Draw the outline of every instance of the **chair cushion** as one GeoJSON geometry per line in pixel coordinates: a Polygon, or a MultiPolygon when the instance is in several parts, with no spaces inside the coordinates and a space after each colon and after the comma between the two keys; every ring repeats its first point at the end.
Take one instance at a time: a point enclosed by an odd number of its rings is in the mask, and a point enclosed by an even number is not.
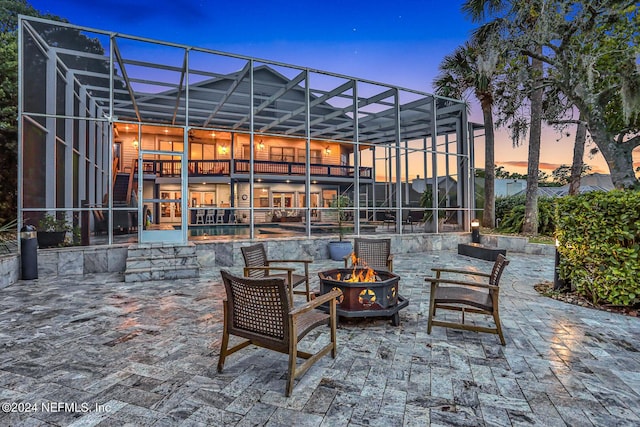
{"type": "Polygon", "coordinates": [[[492,300],[490,295],[488,292],[476,290],[467,287],[455,286],[438,286],[436,290],[435,301],[436,304],[455,304],[468,305],[491,312],[493,308],[492,300]]]}

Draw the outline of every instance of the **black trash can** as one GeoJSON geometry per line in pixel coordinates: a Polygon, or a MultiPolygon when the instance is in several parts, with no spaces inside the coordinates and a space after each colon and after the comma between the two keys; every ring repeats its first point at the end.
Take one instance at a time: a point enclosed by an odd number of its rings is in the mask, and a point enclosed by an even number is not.
{"type": "Polygon", "coordinates": [[[22,274],[21,278],[24,280],[38,279],[38,268],[37,251],[38,245],[36,228],[32,225],[26,225],[21,228],[20,235],[20,240],[21,270],[22,274]]]}

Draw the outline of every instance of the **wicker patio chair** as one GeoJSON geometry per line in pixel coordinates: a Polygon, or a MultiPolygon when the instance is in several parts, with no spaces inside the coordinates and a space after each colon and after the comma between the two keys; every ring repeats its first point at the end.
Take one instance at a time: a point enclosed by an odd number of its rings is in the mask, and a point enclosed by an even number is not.
{"type": "Polygon", "coordinates": [[[510,263],[503,255],[499,254],[490,273],[476,272],[464,270],[433,268],[436,273],[436,278],[428,277],[424,280],[431,283],[431,287],[428,324],[428,334],[431,333],[432,326],[440,326],[471,331],[493,333],[498,335],[501,343],[504,347],[505,343],[499,316],[499,282],[504,269],[510,263]],[[495,328],[474,325],[465,323],[465,313],[476,313],[494,316],[495,328]],[[434,320],[436,309],[443,309],[461,311],[462,318],[460,323],[434,320]],[[448,273],[478,276],[488,279],[486,283],[467,281],[440,277],[442,273],[448,273]]]}
{"type": "Polygon", "coordinates": [[[244,273],[246,277],[262,278],[266,277],[273,278],[279,277],[284,279],[289,286],[289,293],[291,302],[293,303],[293,295],[298,294],[305,295],[307,301],[311,301],[312,295],[310,288],[309,273],[309,265],[313,260],[304,259],[286,260],[268,259],[264,245],[260,243],[255,245],[247,246],[241,248],[245,264],[244,273]],[[273,265],[280,263],[302,263],[304,266],[304,275],[294,274],[295,269],[291,267],[277,266],[273,265]],[[301,292],[293,289],[303,283],[305,284],[305,290],[301,292]],[[282,273],[273,273],[278,271],[282,273]]]}
{"type": "Polygon", "coordinates": [[[344,258],[345,268],[349,268],[349,262],[353,265],[353,256],[358,260],[355,263],[360,266],[368,266],[375,270],[380,269],[385,269],[389,271],[393,271],[393,256],[391,253],[391,239],[374,239],[354,238],[354,252],[344,258]]]}
{"type": "Polygon", "coordinates": [[[217,370],[222,372],[226,357],[252,344],[289,355],[286,396],[290,396],[295,378],[302,376],[318,359],[330,352],[334,359],[337,353],[336,328],[336,298],[340,297],[342,291],[335,289],[299,307],[295,308],[290,304],[284,278],[264,278],[258,279],[234,276],[225,271],[221,271],[227,297],[224,301],[224,321],[223,334],[217,370]],[[298,343],[306,334],[321,325],[330,325],[330,342],[313,354],[298,350],[298,343]],[[229,348],[229,338],[230,334],[247,339],[229,348]],[[329,314],[314,309],[325,303],[329,304],[329,314]],[[298,366],[297,358],[307,359],[298,366]]]}

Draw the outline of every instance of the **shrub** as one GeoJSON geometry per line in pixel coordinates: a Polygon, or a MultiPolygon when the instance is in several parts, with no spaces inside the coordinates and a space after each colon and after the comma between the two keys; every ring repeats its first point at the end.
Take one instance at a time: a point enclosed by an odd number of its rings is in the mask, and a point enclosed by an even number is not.
{"type": "Polygon", "coordinates": [[[626,306],[632,306],[640,303],[640,263],[638,257],[640,250],[640,191],[616,191],[606,193],[600,192],[587,193],[577,196],[569,196],[558,199],[556,216],[557,236],[560,245],[558,249],[561,255],[559,273],[562,278],[568,279],[580,294],[591,299],[594,304],[608,304],[626,306]]]}
{"type": "Polygon", "coordinates": [[[497,197],[495,201],[495,217],[501,221],[509,214],[513,208],[521,205],[523,208],[525,205],[525,195],[523,194],[521,195],[515,195],[503,197],[497,197]]]}
{"type": "MultiPolygon", "coordinates": [[[[522,196],[511,196],[504,198],[500,198],[500,207],[498,208],[498,200],[496,202],[496,217],[501,219],[498,230],[511,233],[520,233],[523,229],[525,209],[525,198],[523,194],[522,196]],[[500,216],[498,216],[498,209],[500,210],[500,216]]],[[[545,197],[538,197],[538,234],[552,236],[555,230],[554,211],[555,198],[545,197]]]]}

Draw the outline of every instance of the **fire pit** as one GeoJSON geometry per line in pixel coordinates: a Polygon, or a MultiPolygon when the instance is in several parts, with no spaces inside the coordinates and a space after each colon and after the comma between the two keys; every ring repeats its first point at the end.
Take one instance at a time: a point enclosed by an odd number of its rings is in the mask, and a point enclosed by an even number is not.
{"type": "Polygon", "coordinates": [[[353,268],[339,268],[318,273],[320,280],[320,290],[321,294],[329,292],[333,289],[340,289],[344,293],[338,298],[337,315],[347,317],[391,317],[392,324],[397,327],[400,323],[398,311],[407,306],[409,302],[398,293],[399,276],[389,271],[375,271],[368,268],[357,267],[353,268]]]}

